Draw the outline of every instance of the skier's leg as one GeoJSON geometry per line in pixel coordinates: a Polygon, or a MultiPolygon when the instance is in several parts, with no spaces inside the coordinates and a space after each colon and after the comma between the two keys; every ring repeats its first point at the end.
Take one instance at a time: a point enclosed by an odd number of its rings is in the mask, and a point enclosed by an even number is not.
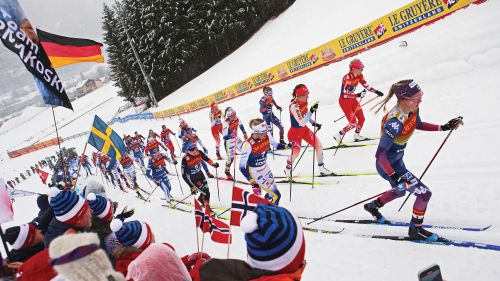
{"type": "Polygon", "coordinates": [[[324,156],[323,155],[323,148],[322,144],[317,135],[318,134],[315,135],[309,128],[305,127],[306,131],[304,135],[304,141],[306,141],[310,146],[315,148],[317,163],[320,167],[323,163],[324,156]]]}

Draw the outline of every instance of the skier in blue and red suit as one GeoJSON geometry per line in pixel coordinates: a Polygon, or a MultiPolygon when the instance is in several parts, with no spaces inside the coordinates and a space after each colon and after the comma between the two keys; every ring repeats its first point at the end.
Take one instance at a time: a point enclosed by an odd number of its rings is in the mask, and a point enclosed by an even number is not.
{"type": "Polygon", "coordinates": [[[393,188],[371,202],[364,205],[365,210],[374,216],[379,223],[384,223],[385,219],[381,214],[378,209],[395,199],[404,196],[407,190],[417,196],[413,206],[413,211],[408,234],[411,239],[419,240],[436,241],[440,239],[438,235],[424,229],[422,225],[427,206],[432,194],[428,187],[407,169],[403,161],[404,150],[415,129],[427,131],[447,131],[463,124],[461,117],[454,118],[443,125],[437,125],[421,121],[419,113],[419,106],[422,100],[423,93],[418,84],[411,80],[403,80],[393,84],[387,97],[379,103],[376,113],[383,108],[394,94],[397,98],[397,104],[382,118],[381,136],[376,155],[376,167],[379,174],[390,183],[393,188]]]}
{"type": "Polygon", "coordinates": [[[279,131],[280,143],[284,145],[285,144],[284,137],[284,128],[280,120],[274,114],[272,110],[273,104],[281,113],[282,109],[276,102],[273,98],[273,91],[271,87],[265,86],[263,89],[264,96],[259,100],[260,107],[260,111],[263,117],[263,119],[266,123],[268,127],[268,131],[273,135],[271,122],[278,127],[279,131]]]}

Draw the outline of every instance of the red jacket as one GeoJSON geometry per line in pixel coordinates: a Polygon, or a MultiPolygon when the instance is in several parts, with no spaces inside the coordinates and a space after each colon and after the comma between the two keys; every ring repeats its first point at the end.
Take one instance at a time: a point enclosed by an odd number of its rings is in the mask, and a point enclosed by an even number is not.
{"type": "Polygon", "coordinates": [[[16,274],[17,280],[24,281],[45,281],[50,280],[57,276],[57,273],[54,269],[50,264],[49,249],[45,249],[38,253],[27,260],[23,264],[19,269],[16,274]]]}

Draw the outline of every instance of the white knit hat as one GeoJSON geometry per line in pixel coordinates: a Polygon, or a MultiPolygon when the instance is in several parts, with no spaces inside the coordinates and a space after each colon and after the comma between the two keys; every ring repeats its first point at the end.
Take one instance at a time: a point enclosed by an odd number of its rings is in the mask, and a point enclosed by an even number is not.
{"type": "Polygon", "coordinates": [[[73,281],[107,281],[111,280],[118,281],[126,281],[122,274],[115,271],[112,267],[111,263],[106,254],[103,250],[99,248],[99,239],[96,233],[82,233],[80,234],[69,234],[60,236],[51,242],[49,249],[49,254],[53,265],[56,271],[61,274],[67,279],[73,281]]]}

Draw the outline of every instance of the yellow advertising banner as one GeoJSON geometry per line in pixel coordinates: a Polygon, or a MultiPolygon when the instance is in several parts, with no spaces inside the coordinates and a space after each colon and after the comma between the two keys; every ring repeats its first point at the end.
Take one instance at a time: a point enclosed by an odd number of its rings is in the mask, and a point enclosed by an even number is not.
{"type": "Polygon", "coordinates": [[[164,118],[192,112],[209,106],[211,102],[221,103],[228,100],[257,90],[263,87],[301,75],[318,68],[350,57],[389,41],[449,15],[458,10],[473,4],[480,4],[486,0],[419,0],[410,3],[403,7],[324,44],[250,77],[231,86],[205,97],[183,105],[153,113],[155,118],[164,118]]]}

